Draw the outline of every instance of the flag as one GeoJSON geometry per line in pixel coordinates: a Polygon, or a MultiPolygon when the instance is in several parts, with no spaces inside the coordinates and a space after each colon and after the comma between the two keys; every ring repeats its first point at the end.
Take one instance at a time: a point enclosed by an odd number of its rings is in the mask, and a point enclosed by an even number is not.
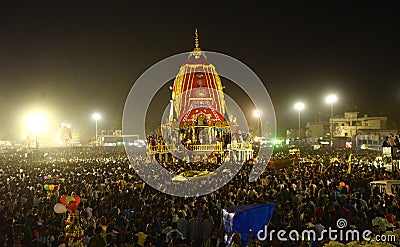
{"type": "Polygon", "coordinates": [[[350,154],[347,163],[348,161],[348,169],[347,174],[350,174],[351,173],[351,169],[352,163],[351,164],[352,158],[352,154],[350,154]]]}

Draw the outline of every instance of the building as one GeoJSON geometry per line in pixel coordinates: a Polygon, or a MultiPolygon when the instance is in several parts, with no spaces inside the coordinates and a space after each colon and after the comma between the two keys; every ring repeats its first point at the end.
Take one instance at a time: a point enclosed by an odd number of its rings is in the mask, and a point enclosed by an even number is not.
{"type": "Polygon", "coordinates": [[[312,143],[319,139],[329,140],[330,132],[332,125],[333,142],[335,147],[353,146],[360,148],[368,148],[372,147],[377,150],[382,140],[388,135],[398,133],[398,131],[387,129],[387,117],[375,116],[369,116],[366,114],[359,117],[359,112],[346,112],[342,115],[333,117],[327,122],[307,122],[306,132],[307,142],[312,143]]]}
{"type": "Polygon", "coordinates": [[[286,132],[286,138],[292,141],[297,140],[295,139],[299,139],[299,136],[302,140],[305,136],[305,133],[303,129],[300,130],[300,136],[299,133],[299,129],[295,128],[295,129],[293,128],[291,129],[287,129],[286,132]]]}
{"type": "Polygon", "coordinates": [[[95,140],[91,143],[92,145],[107,146],[111,147],[116,146],[123,146],[125,145],[139,147],[144,147],[145,145],[145,141],[139,139],[139,135],[124,135],[122,134],[122,130],[101,130],[98,143],[97,144],[95,140]]]}
{"type": "Polygon", "coordinates": [[[329,139],[330,130],[329,126],[329,122],[325,121],[318,121],[314,122],[307,122],[306,127],[306,138],[308,143],[316,143],[319,141],[317,140],[325,139],[329,139]]]}
{"type": "Polygon", "coordinates": [[[306,137],[309,138],[321,138],[326,137],[329,133],[329,123],[327,122],[308,122],[306,126],[306,137]]]}
{"type": "Polygon", "coordinates": [[[352,137],[361,134],[370,133],[376,130],[383,130],[387,128],[387,117],[371,117],[366,114],[362,117],[358,116],[358,112],[345,112],[343,117],[335,117],[331,119],[333,133],[333,137],[352,137]]]}

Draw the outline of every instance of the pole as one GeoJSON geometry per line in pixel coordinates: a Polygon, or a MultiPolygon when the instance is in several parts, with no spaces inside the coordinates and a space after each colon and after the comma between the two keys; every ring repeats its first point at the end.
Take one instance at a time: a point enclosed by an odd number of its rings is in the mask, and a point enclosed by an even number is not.
{"type": "Polygon", "coordinates": [[[298,132],[299,141],[300,143],[301,135],[301,114],[299,109],[298,112],[298,126],[299,134],[298,132]]]}
{"type": "Polygon", "coordinates": [[[96,118],[95,122],[96,130],[96,134],[95,139],[96,137],[96,146],[98,146],[98,121],[96,118]]]}
{"type": "MultiPolygon", "coordinates": [[[[358,131],[357,126],[358,124],[356,119],[355,126],[355,149],[358,149],[358,145],[357,141],[358,143],[357,136],[357,129],[358,131]]],[[[358,118],[359,117],[355,118],[358,119],[358,118]]]]}
{"type": "Polygon", "coordinates": [[[333,103],[331,103],[331,114],[330,123],[331,121],[330,126],[330,145],[332,148],[333,144],[333,136],[332,138],[333,134],[333,103]]]}

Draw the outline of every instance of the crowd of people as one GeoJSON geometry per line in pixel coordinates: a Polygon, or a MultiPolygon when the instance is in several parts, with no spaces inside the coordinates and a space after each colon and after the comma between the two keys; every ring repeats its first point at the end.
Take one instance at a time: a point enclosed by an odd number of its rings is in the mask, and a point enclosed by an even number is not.
{"type": "MultiPolygon", "coordinates": [[[[400,227],[396,219],[400,219],[400,212],[398,194],[388,195],[381,191],[369,189],[369,181],[399,178],[399,173],[397,168],[390,172],[376,162],[379,152],[360,150],[326,149],[318,150],[301,150],[299,162],[291,166],[280,169],[266,169],[256,182],[248,182],[249,172],[254,164],[250,162],[245,164],[236,176],[227,184],[213,193],[196,197],[182,197],[172,196],[161,192],[144,183],[134,168],[147,165],[145,157],[138,152],[136,160],[129,160],[123,148],[101,147],[71,148],[41,149],[32,156],[27,156],[25,150],[10,150],[0,155],[0,246],[70,246],[71,242],[64,235],[65,221],[68,213],[58,214],[53,209],[55,204],[59,202],[62,195],[80,195],[81,201],[77,209],[85,236],[78,242],[85,246],[199,246],[204,247],[225,246],[222,209],[235,206],[258,203],[273,203],[277,205],[268,227],[276,231],[295,229],[299,231],[311,228],[321,230],[329,227],[337,228],[337,220],[342,218],[347,220],[349,228],[362,230],[369,229],[376,234],[395,233],[400,227]],[[59,190],[50,192],[43,187],[48,183],[59,185],[59,190]],[[352,158],[349,163],[350,153],[352,158]]],[[[326,238],[320,241],[301,239],[297,241],[281,242],[275,237],[271,240],[251,242],[252,246],[321,246],[330,240],[326,238]]],[[[240,235],[235,234],[232,246],[241,246],[240,235]]],[[[258,162],[265,162],[266,157],[261,155],[258,162]]],[[[168,166],[181,166],[181,162],[168,166]]],[[[170,170],[180,171],[179,167],[170,170]]]]}

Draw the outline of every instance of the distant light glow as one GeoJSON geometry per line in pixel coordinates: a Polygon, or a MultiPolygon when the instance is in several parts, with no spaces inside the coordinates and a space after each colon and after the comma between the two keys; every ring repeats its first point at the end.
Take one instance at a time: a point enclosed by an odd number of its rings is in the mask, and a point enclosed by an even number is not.
{"type": "Polygon", "coordinates": [[[69,129],[70,127],[71,129],[71,124],[66,123],[62,122],[61,125],[61,127],[65,127],[69,129]]]}
{"type": "Polygon", "coordinates": [[[43,113],[39,112],[36,112],[29,115],[26,120],[26,125],[28,129],[31,133],[38,134],[42,132],[47,128],[48,124],[48,120],[47,116],[43,113]]]}
{"type": "Polygon", "coordinates": [[[93,119],[97,121],[97,120],[101,119],[101,115],[98,113],[94,113],[92,116],[93,119]]]}
{"type": "Polygon", "coordinates": [[[296,110],[300,111],[304,109],[305,107],[304,103],[300,102],[299,102],[294,105],[294,106],[296,110]]]}
{"type": "Polygon", "coordinates": [[[272,140],[273,144],[274,145],[282,145],[283,141],[283,140],[274,139],[272,140]]]}
{"type": "Polygon", "coordinates": [[[331,104],[335,103],[337,100],[337,96],[333,94],[329,95],[325,98],[326,103],[331,104]]]}
{"type": "Polygon", "coordinates": [[[258,118],[261,116],[261,112],[260,111],[256,109],[255,111],[254,109],[253,115],[258,118]]]}

